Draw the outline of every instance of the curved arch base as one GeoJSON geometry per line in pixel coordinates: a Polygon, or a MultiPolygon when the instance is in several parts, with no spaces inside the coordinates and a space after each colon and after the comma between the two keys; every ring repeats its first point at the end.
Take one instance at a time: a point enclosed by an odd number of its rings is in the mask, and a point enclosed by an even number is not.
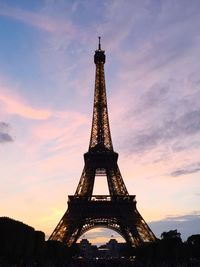
{"type": "Polygon", "coordinates": [[[86,197],[69,196],[68,209],[52,234],[49,239],[63,242],[70,246],[76,242],[80,236],[91,229],[98,227],[106,227],[111,229],[119,233],[126,241],[129,245],[136,247],[140,246],[144,242],[152,242],[156,240],[156,238],[142,217],[136,209],[136,205],[135,196],[116,197],[111,199],[109,196],[94,196],[89,199],[86,197]]]}

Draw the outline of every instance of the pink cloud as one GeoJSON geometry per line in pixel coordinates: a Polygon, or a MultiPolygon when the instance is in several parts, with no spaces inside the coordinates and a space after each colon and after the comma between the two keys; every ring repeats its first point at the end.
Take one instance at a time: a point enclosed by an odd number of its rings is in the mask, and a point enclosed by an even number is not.
{"type": "Polygon", "coordinates": [[[29,105],[23,100],[19,97],[13,96],[11,96],[8,94],[0,92],[0,102],[3,104],[5,112],[11,114],[15,114],[26,118],[38,120],[43,120],[47,119],[52,115],[50,110],[44,109],[38,109],[34,108],[29,105]]]}
{"type": "Polygon", "coordinates": [[[38,124],[31,127],[30,132],[30,136],[28,148],[29,152],[34,154],[37,159],[37,155],[44,151],[48,152],[49,156],[41,161],[41,164],[45,166],[49,165],[49,161],[52,161],[51,166],[49,167],[53,168],[57,166],[56,162],[61,162],[60,158],[58,161],[53,157],[61,156],[61,159],[67,150],[70,154],[74,154],[78,150],[80,151],[89,139],[89,135],[87,129],[88,120],[85,115],[74,112],[56,112],[55,110],[54,115],[50,120],[38,124]],[[80,131],[81,133],[81,139],[80,136],[80,131]]]}
{"type": "Polygon", "coordinates": [[[53,19],[46,15],[25,10],[18,8],[17,8],[5,6],[0,8],[0,15],[12,18],[13,19],[29,24],[34,27],[36,27],[42,30],[53,33],[60,33],[58,32],[67,33],[73,35],[76,31],[74,26],[68,21],[60,20],[53,19]]]}
{"type": "Polygon", "coordinates": [[[71,111],[54,111],[53,113],[52,111],[52,116],[51,120],[41,124],[37,126],[34,126],[32,130],[32,134],[34,138],[42,140],[51,140],[56,139],[60,141],[68,137],[73,140],[74,134],[74,133],[78,131],[79,127],[81,127],[87,124],[88,122],[88,118],[84,115],[77,112],[71,111]]]}

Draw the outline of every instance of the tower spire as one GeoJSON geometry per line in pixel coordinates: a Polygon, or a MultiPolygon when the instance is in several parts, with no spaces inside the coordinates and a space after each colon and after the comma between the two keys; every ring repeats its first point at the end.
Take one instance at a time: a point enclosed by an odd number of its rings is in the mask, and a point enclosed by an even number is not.
{"type": "Polygon", "coordinates": [[[101,37],[100,36],[98,37],[99,41],[99,45],[98,46],[99,50],[101,50],[101,37]]]}

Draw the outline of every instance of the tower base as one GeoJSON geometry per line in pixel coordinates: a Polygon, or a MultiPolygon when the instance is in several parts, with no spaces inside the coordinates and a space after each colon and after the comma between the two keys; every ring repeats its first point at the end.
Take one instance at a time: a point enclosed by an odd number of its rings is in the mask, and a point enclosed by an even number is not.
{"type": "Polygon", "coordinates": [[[113,197],[104,195],[105,196],[100,195],[98,196],[87,197],[73,196],[69,196],[68,203],[68,209],[52,234],[49,239],[63,242],[70,246],[76,242],[80,236],[84,234],[85,232],[97,227],[105,227],[113,230],[117,232],[125,239],[127,243],[134,247],[140,246],[143,242],[152,242],[156,240],[156,238],[153,233],[137,210],[136,205],[135,195],[121,196],[117,196],[113,197]]]}

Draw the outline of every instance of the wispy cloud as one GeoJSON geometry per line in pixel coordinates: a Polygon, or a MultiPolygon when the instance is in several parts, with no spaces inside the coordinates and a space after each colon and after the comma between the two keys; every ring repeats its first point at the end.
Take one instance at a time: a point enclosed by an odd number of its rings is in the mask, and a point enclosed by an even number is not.
{"type": "Polygon", "coordinates": [[[52,33],[61,33],[65,34],[74,35],[74,34],[76,30],[75,28],[70,21],[64,20],[62,20],[58,18],[56,19],[46,15],[23,9],[5,5],[1,5],[0,10],[0,14],[1,16],[5,16],[25,23],[42,30],[52,33]]]}
{"type": "Polygon", "coordinates": [[[178,176],[190,174],[199,172],[200,170],[200,162],[196,162],[198,163],[189,164],[191,165],[183,166],[182,168],[178,168],[178,169],[172,172],[171,173],[170,175],[174,177],[178,177],[178,176]]]}
{"type": "MultiPolygon", "coordinates": [[[[194,6],[185,10],[186,3],[182,5],[178,4],[174,5],[173,13],[169,12],[171,4],[164,2],[154,4],[150,1],[141,4],[137,3],[134,11],[131,2],[122,8],[120,1],[116,1],[113,8],[108,4],[109,11],[105,10],[112,16],[117,13],[116,19],[119,24],[118,30],[114,44],[115,48],[111,55],[112,57],[114,53],[114,60],[119,60],[119,71],[112,85],[114,86],[113,94],[112,107],[116,114],[115,119],[115,128],[121,149],[128,154],[133,154],[137,155],[143,153],[143,159],[150,152],[155,149],[159,149],[166,152],[170,156],[169,150],[174,153],[182,151],[189,151],[200,145],[198,136],[200,133],[200,108],[198,100],[200,96],[198,75],[200,66],[198,60],[199,51],[198,47],[200,42],[199,35],[194,28],[199,19],[198,12],[195,11],[194,6]],[[122,17],[125,13],[127,18],[133,12],[137,13],[139,9],[144,16],[135,15],[135,20],[131,21],[128,30],[122,17]],[[120,35],[123,30],[129,33],[121,38],[117,39],[117,34],[120,35]],[[175,16],[181,11],[181,16],[175,16]],[[148,32],[143,28],[148,27],[148,32]],[[120,23],[121,18],[123,23],[120,23]]],[[[112,21],[108,19],[107,22],[112,29],[112,21]]],[[[112,37],[109,40],[109,34],[105,37],[111,42],[112,37]]]]}
{"type": "Polygon", "coordinates": [[[200,133],[200,110],[194,110],[196,111],[191,111],[187,113],[176,119],[176,118],[165,121],[158,124],[162,124],[161,126],[153,129],[154,128],[148,128],[144,129],[141,133],[136,133],[131,144],[132,150],[133,151],[138,152],[142,152],[156,148],[159,145],[164,142],[169,142],[173,140],[179,140],[184,138],[195,134],[200,133]]]}
{"type": "Polygon", "coordinates": [[[10,132],[10,125],[8,123],[4,122],[0,122],[0,143],[5,143],[14,141],[13,140],[13,139],[9,132],[10,132]]]}

